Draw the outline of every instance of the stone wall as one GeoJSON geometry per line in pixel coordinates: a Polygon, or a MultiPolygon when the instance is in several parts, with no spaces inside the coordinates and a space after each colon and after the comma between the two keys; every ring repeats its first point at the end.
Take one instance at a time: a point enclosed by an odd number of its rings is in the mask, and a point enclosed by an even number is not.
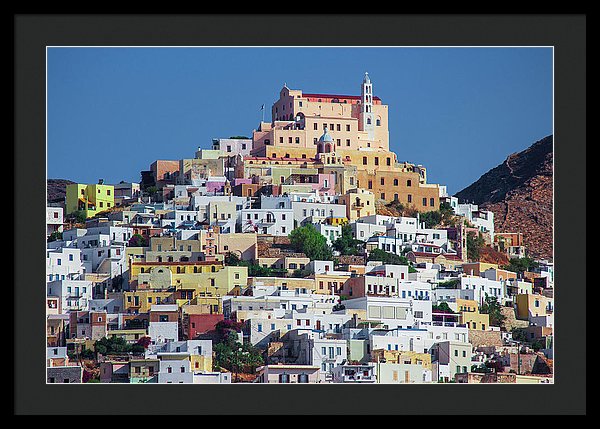
{"type": "Polygon", "coordinates": [[[529,326],[529,322],[526,320],[520,320],[516,319],[515,309],[508,307],[502,307],[501,310],[503,315],[506,317],[504,325],[506,329],[509,333],[513,328],[525,328],[529,326]]]}
{"type": "Polygon", "coordinates": [[[469,340],[471,344],[475,347],[486,346],[502,346],[503,344],[500,331],[491,331],[473,330],[469,329],[469,340]]]}

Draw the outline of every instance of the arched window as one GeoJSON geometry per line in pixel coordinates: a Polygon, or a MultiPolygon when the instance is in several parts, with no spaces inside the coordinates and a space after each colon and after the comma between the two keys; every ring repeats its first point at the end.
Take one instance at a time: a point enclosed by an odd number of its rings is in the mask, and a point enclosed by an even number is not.
{"type": "Polygon", "coordinates": [[[367,124],[370,125],[371,123],[371,118],[367,118],[367,124]]]}
{"type": "Polygon", "coordinates": [[[381,120],[382,119],[378,118],[376,120],[376,126],[381,126],[381,120]]]}

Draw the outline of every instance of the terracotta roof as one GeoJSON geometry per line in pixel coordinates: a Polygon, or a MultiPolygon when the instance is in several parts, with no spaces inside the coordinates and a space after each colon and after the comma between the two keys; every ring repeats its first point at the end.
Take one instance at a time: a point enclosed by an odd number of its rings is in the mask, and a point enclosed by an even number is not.
{"type": "Polygon", "coordinates": [[[132,262],[132,265],[149,265],[153,266],[170,265],[222,265],[221,261],[175,261],[171,262],[132,262]]]}
{"type": "Polygon", "coordinates": [[[433,258],[441,256],[449,260],[462,260],[461,258],[455,255],[447,254],[430,253],[422,252],[418,252],[412,251],[413,254],[418,257],[428,257],[433,258]]]}
{"type": "MultiPolygon", "coordinates": [[[[353,95],[342,95],[330,94],[310,93],[303,93],[301,98],[309,98],[307,97],[314,98],[328,98],[349,99],[357,99],[357,100],[361,99],[361,96],[353,95]]],[[[374,101],[375,100],[382,100],[377,96],[373,96],[374,101]]]]}

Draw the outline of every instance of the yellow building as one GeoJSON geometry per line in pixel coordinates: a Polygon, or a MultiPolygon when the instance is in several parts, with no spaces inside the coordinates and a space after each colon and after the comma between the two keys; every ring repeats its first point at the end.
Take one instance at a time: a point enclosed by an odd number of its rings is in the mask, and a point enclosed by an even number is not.
{"type": "Polygon", "coordinates": [[[489,314],[480,314],[478,304],[476,301],[457,298],[455,304],[457,308],[454,310],[460,313],[459,323],[464,324],[470,329],[477,330],[488,330],[490,325],[489,322],[489,314]]]}
{"type": "Polygon", "coordinates": [[[528,293],[515,295],[514,301],[516,305],[516,315],[518,319],[527,320],[532,317],[552,316],[554,311],[554,299],[543,295],[528,293]]]}
{"type": "Polygon", "coordinates": [[[197,371],[212,372],[213,370],[213,360],[212,356],[194,355],[190,355],[190,362],[192,371],[197,372],[197,371]]]}
{"type": "Polygon", "coordinates": [[[210,306],[214,313],[222,313],[222,295],[236,295],[246,286],[248,278],[248,268],[244,266],[225,266],[219,261],[199,261],[195,262],[142,262],[130,264],[131,282],[136,291],[130,292],[133,300],[139,294],[139,313],[159,299],[164,303],[163,294],[167,294],[170,303],[175,303],[180,307],[185,304],[210,306]],[[145,291],[155,291],[161,293],[142,295],[137,293],[145,291]],[[154,298],[151,303],[150,298],[154,298]]]}
{"type": "Polygon", "coordinates": [[[286,290],[294,290],[298,289],[302,290],[304,289],[308,292],[313,292],[315,289],[315,280],[314,278],[272,277],[249,277],[248,282],[248,286],[253,288],[257,286],[276,287],[286,290]]]}
{"type": "Polygon", "coordinates": [[[132,291],[127,291],[123,292],[124,298],[124,308],[126,313],[145,313],[149,312],[152,305],[157,304],[164,304],[172,302],[173,304],[175,302],[174,293],[173,291],[166,291],[146,289],[140,289],[132,291]]]}
{"type": "Polygon", "coordinates": [[[97,184],[88,185],[84,184],[70,184],[66,186],[66,214],[70,214],[76,211],[81,211],[85,213],[86,218],[92,217],[97,213],[105,211],[114,207],[114,186],[110,185],[104,185],[102,180],[97,184]]]}
{"type": "Polygon", "coordinates": [[[350,222],[355,222],[359,217],[374,215],[376,214],[375,197],[373,193],[367,190],[360,188],[356,188],[348,191],[348,193],[339,197],[339,203],[346,205],[347,216],[350,222]]]}
{"type": "Polygon", "coordinates": [[[386,363],[409,364],[416,364],[420,365],[425,369],[432,370],[431,354],[427,353],[421,353],[413,351],[403,351],[379,349],[372,350],[372,361],[375,362],[385,360],[386,363]]]}

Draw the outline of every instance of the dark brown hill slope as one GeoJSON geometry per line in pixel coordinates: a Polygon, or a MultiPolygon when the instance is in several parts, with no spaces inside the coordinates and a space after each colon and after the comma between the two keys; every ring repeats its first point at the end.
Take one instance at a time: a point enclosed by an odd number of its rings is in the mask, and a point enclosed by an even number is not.
{"type": "Polygon", "coordinates": [[[47,179],[47,203],[64,202],[65,197],[66,193],[66,186],[69,184],[76,183],[69,180],[63,179],[47,179]]]}
{"type": "Polygon", "coordinates": [[[536,142],[524,151],[510,155],[503,163],[487,172],[476,182],[456,194],[460,202],[473,202],[482,208],[493,212],[496,232],[522,232],[529,256],[537,258],[553,259],[553,136],[548,136],[536,142]]]}

